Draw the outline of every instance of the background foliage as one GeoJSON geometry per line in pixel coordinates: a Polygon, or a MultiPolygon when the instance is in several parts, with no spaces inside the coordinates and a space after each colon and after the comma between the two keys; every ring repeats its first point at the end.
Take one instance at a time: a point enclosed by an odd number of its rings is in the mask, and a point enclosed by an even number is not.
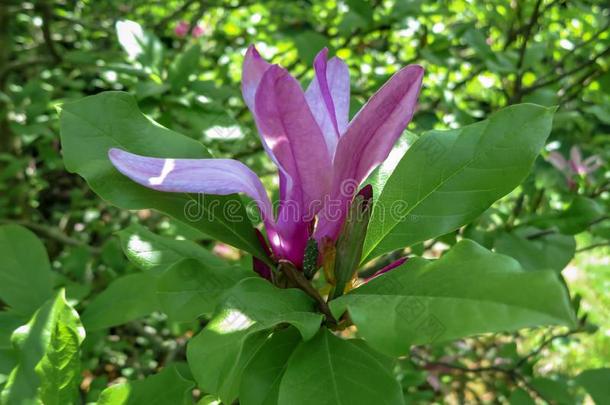
{"type": "MultiPolygon", "coordinates": [[[[80,400],[94,402],[109,383],[140,380],[163,369],[154,379],[170,381],[182,378],[186,340],[200,328],[197,323],[181,323],[158,313],[159,305],[132,257],[140,257],[118,231],[129,227],[143,238],[155,238],[139,225],[173,238],[190,239],[237,263],[249,260],[241,253],[150,210],[119,210],[95,196],[83,179],[66,171],[60,150],[57,108],[65,102],[108,90],[124,90],[136,96],[140,110],[166,127],[201,141],[217,156],[238,158],[256,170],[270,186],[275,182],[273,166],[265,156],[238,88],[244,49],[254,42],[265,57],[286,67],[305,83],[312,77],[311,61],[322,46],[346,60],[351,70],[353,113],[390,75],[408,63],[420,63],[426,70],[419,108],[409,129],[418,134],[425,130],[455,128],[471,124],[508,105],[525,102],[558,107],[544,157],[554,149],[568,158],[572,146],[578,146],[585,157],[595,154],[610,162],[610,6],[603,0],[425,1],[412,0],[278,1],[44,1],[26,2],[1,0],[0,5],[0,222],[26,226],[45,242],[27,255],[44,274],[33,275],[40,302],[30,302],[0,291],[3,301],[21,314],[0,316],[0,372],[4,382],[16,362],[9,335],[48,297],[49,325],[66,318],[65,328],[52,327],[69,349],[55,353],[69,363],[74,357],[70,344],[79,339],[79,318],[73,319],[70,305],[77,309],[88,333],[82,349],[78,383],[80,400]],[[113,294],[133,290],[134,303],[117,302],[113,294]],[[189,30],[181,37],[174,29],[183,21],[189,30]]],[[[406,394],[419,401],[528,403],[532,399],[556,403],[582,402],[586,395],[574,379],[584,369],[607,367],[610,362],[609,175],[607,163],[594,173],[566,176],[541,158],[528,178],[520,187],[459,231],[411,248],[412,252],[435,258],[458,238],[467,237],[519,260],[524,268],[543,265],[562,272],[580,306],[581,321],[576,329],[547,328],[461,340],[451,344],[419,347],[395,369],[406,394]]],[[[99,398],[99,403],[110,403],[121,394],[122,385],[99,398]]],[[[183,379],[175,389],[190,401],[191,384],[183,379]]],[[[39,376],[52,356],[41,354],[39,376]]],[[[131,385],[135,391],[155,381],[149,379],[131,385]]]]}

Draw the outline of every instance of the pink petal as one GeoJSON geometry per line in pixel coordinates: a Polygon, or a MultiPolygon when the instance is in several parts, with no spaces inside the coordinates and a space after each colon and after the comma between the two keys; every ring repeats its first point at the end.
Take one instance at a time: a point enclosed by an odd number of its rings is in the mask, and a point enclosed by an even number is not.
{"type": "Polygon", "coordinates": [[[257,89],[264,74],[271,65],[264,60],[254,46],[252,45],[247,49],[242,68],[242,78],[241,85],[243,98],[246,104],[253,114],[255,111],[254,103],[257,89]]]}
{"type": "Polygon", "coordinates": [[[570,160],[573,167],[578,167],[582,165],[582,157],[581,152],[578,146],[574,145],[570,150],[570,160]]]}
{"type": "Polygon", "coordinates": [[[176,26],[174,30],[175,35],[179,37],[184,37],[188,32],[189,28],[189,24],[185,21],[180,21],[176,26]]]}
{"type": "Polygon", "coordinates": [[[335,157],[331,200],[334,206],[321,213],[316,234],[317,239],[325,236],[334,239],[339,231],[351,200],[358,186],[375,167],[386,159],[395,143],[413,116],[423,77],[423,67],[416,65],[410,65],[397,72],[367,103],[350,123],[345,134],[339,140],[335,157]]]}
{"type": "Polygon", "coordinates": [[[322,207],[321,203],[330,190],[332,168],[329,154],[322,133],[311,112],[299,83],[284,69],[273,64],[264,74],[257,91],[255,101],[255,117],[259,131],[280,169],[280,204],[278,208],[277,227],[283,256],[298,266],[302,261],[304,251],[309,235],[308,228],[313,217],[322,207]]]}
{"type": "Polygon", "coordinates": [[[599,156],[597,155],[593,155],[584,160],[583,165],[585,167],[586,173],[591,173],[595,171],[601,167],[604,163],[603,159],[599,156]]]}
{"type": "Polygon", "coordinates": [[[423,77],[423,68],[418,65],[410,65],[397,72],[363,107],[349,125],[346,133],[339,141],[335,163],[335,168],[340,179],[350,179],[360,182],[379,164],[385,160],[397,140],[410,121],[414,113],[423,77]]]}
{"type": "Polygon", "coordinates": [[[373,275],[366,279],[365,282],[367,282],[373,279],[398,267],[405,263],[408,259],[408,257],[402,257],[387,265],[373,274],[373,275]]]}
{"type": "Polygon", "coordinates": [[[331,158],[334,154],[338,140],[344,132],[347,126],[349,110],[350,87],[348,66],[340,59],[336,57],[327,62],[328,49],[324,48],[316,57],[314,61],[315,76],[306,92],[307,101],[316,121],[322,130],[331,158]]]}
{"type": "Polygon", "coordinates": [[[547,160],[557,169],[561,171],[563,171],[567,168],[568,164],[568,163],[564,157],[558,152],[554,151],[549,153],[547,160]]]}
{"type": "Polygon", "coordinates": [[[329,192],[332,171],[330,158],[321,132],[308,106],[303,92],[298,82],[283,68],[273,64],[264,74],[257,91],[255,101],[255,118],[260,132],[280,166],[289,177],[286,181],[285,196],[292,199],[293,196],[301,199],[293,202],[300,203],[301,214],[306,214],[312,203],[320,200],[329,192]],[[294,193],[293,188],[301,192],[294,193]]]}
{"type": "Polygon", "coordinates": [[[192,37],[194,38],[198,38],[202,36],[205,32],[204,28],[200,25],[198,25],[194,27],[192,31],[192,37]]]}
{"type": "Polygon", "coordinates": [[[112,148],[108,153],[111,162],[120,172],[134,181],[144,186],[155,190],[169,192],[202,193],[221,195],[225,195],[242,192],[252,198],[257,204],[266,223],[273,225],[273,220],[271,204],[264,188],[256,174],[241,162],[229,159],[171,159],[144,157],[118,149],[112,148]]]}
{"type": "MultiPolygon", "coordinates": [[[[242,95],[246,104],[250,110],[252,114],[256,117],[255,99],[257,90],[264,74],[272,65],[266,62],[261,56],[255,47],[252,45],[247,48],[242,69],[242,80],[241,84],[242,90],[242,95]]],[[[279,169],[280,185],[280,192],[281,200],[283,200],[286,192],[286,188],[293,183],[291,176],[289,175],[278,161],[270,147],[269,142],[265,137],[263,133],[259,129],[259,135],[264,149],[279,169]]]]}

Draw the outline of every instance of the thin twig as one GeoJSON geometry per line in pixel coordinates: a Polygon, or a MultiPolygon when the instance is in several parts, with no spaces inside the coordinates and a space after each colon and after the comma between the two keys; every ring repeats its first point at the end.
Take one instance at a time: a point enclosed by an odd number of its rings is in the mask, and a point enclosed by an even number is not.
{"type": "Polygon", "coordinates": [[[102,251],[100,248],[88,245],[84,242],[66,235],[57,229],[44,225],[21,220],[3,220],[0,220],[0,224],[11,224],[24,226],[41,235],[59,242],[66,245],[84,247],[94,254],[98,254],[102,251]]]}

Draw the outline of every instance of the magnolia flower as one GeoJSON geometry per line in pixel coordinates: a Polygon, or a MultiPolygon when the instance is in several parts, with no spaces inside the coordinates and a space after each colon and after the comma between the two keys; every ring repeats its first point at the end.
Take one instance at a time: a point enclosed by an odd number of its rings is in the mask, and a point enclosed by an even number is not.
{"type": "MultiPolygon", "coordinates": [[[[186,36],[189,33],[190,25],[187,21],[181,21],[175,26],[174,31],[175,35],[181,38],[186,36]]],[[[191,34],[193,38],[198,38],[205,34],[205,28],[199,24],[194,26],[192,30],[191,34]]]]}
{"type": "Polygon", "coordinates": [[[179,37],[183,37],[187,35],[189,30],[189,23],[185,21],[181,21],[175,26],[174,31],[175,35],[179,37]]]}
{"type": "Polygon", "coordinates": [[[198,38],[204,35],[205,31],[204,27],[200,25],[197,25],[193,28],[192,33],[192,37],[194,38],[198,38]]]}
{"type": "Polygon", "coordinates": [[[298,81],[280,66],[270,64],[261,57],[254,46],[250,46],[245,55],[242,77],[242,93],[246,104],[254,116],[263,147],[279,170],[280,201],[276,216],[264,187],[256,174],[240,161],[229,159],[166,159],[139,156],[119,149],[110,149],[109,154],[110,160],[119,171],[139,184],[156,190],[170,192],[205,193],[220,195],[244,193],[256,202],[264,224],[273,258],[291,261],[297,268],[301,266],[308,239],[312,237],[319,241],[336,240],[359,184],[386,158],[413,115],[423,76],[423,67],[416,65],[410,65],[395,73],[362,108],[350,123],[348,118],[350,94],[349,70],[344,61],[336,57],[327,60],[328,49],[323,49],[316,57],[314,63],[315,76],[305,92],[298,81]]]}
{"type": "Polygon", "coordinates": [[[577,145],[573,145],[570,151],[570,159],[566,160],[559,152],[554,151],[550,153],[547,159],[553,166],[564,174],[570,187],[577,185],[574,179],[575,176],[582,177],[586,177],[598,169],[603,165],[603,160],[597,155],[592,155],[583,161],[581,152],[577,145]]]}

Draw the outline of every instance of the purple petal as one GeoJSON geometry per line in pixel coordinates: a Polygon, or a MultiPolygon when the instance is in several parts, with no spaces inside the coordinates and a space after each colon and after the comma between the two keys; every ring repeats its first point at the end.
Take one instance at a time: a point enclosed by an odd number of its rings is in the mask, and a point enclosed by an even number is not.
{"type": "Polygon", "coordinates": [[[324,48],[316,57],[314,61],[315,76],[306,92],[307,102],[316,120],[322,131],[331,157],[333,156],[339,138],[344,132],[347,126],[349,110],[350,87],[348,67],[342,60],[336,57],[327,62],[328,49],[324,48]]]}
{"type": "Polygon", "coordinates": [[[349,179],[361,182],[379,164],[385,160],[399,137],[410,121],[414,113],[423,76],[423,68],[418,65],[410,65],[397,72],[363,107],[349,125],[345,135],[340,139],[335,160],[335,168],[341,179],[349,179]]]}
{"type": "Polygon", "coordinates": [[[253,44],[247,48],[242,69],[242,79],[241,83],[242,87],[242,94],[245,102],[249,109],[254,113],[255,109],[254,106],[256,91],[264,74],[271,65],[262,58],[253,44]]]}
{"type": "Polygon", "coordinates": [[[108,153],[111,162],[120,172],[134,181],[148,188],[169,192],[202,193],[225,195],[242,192],[250,197],[257,203],[263,218],[268,223],[273,222],[271,204],[264,188],[256,174],[241,162],[229,159],[171,159],[144,157],[118,149],[112,148],[108,153]]]}
{"type": "Polygon", "coordinates": [[[397,72],[367,103],[350,123],[345,134],[339,140],[334,161],[334,173],[331,199],[333,203],[332,212],[328,209],[321,213],[315,238],[327,237],[336,238],[342,224],[351,200],[357,187],[376,166],[385,160],[399,137],[413,116],[423,76],[423,67],[416,65],[410,65],[397,72]]]}
{"type": "Polygon", "coordinates": [[[406,262],[408,258],[409,257],[403,257],[387,265],[373,274],[373,275],[365,280],[365,282],[367,282],[375,278],[396,268],[400,266],[406,262]]]}
{"type": "Polygon", "coordinates": [[[547,160],[557,169],[561,171],[563,171],[567,168],[568,164],[568,163],[564,157],[558,152],[554,151],[549,153],[547,160]]]}
{"type": "Polygon", "coordinates": [[[303,92],[298,82],[284,69],[273,64],[264,74],[257,91],[255,101],[255,116],[259,130],[283,170],[289,177],[285,181],[284,196],[296,202],[303,213],[309,208],[311,203],[319,200],[328,193],[330,186],[331,161],[321,132],[308,106],[303,92]]]}
{"type": "Polygon", "coordinates": [[[270,281],[272,280],[272,271],[270,267],[265,263],[261,260],[254,256],[252,257],[253,261],[253,270],[262,277],[270,281]]]}
{"type": "Polygon", "coordinates": [[[570,150],[570,160],[573,167],[578,167],[582,165],[582,157],[581,152],[578,146],[574,145],[570,150]]]}
{"type": "Polygon", "coordinates": [[[585,167],[586,173],[591,173],[595,171],[601,167],[604,163],[603,159],[599,156],[597,155],[593,155],[584,160],[583,165],[585,167]]]}

